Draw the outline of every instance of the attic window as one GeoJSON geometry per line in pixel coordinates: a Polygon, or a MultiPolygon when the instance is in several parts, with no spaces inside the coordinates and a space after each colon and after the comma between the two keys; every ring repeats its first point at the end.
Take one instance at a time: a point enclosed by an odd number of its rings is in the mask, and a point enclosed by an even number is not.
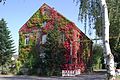
{"type": "Polygon", "coordinates": [[[25,37],[25,45],[28,45],[30,40],[29,38],[29,34],[26,34],[25,37]]]}
{"type": "Polygon", "coordinates": [[[43,10],[43,14],[44,16],[47,12],[47,9],[45,7],[43,10]]]}
{"type": "Polygon", "coordinates": [[[50,15],[51,11],[48,9],[50,8],[44,7],[42,14],[45,15],[51,16],[50,15]]]}

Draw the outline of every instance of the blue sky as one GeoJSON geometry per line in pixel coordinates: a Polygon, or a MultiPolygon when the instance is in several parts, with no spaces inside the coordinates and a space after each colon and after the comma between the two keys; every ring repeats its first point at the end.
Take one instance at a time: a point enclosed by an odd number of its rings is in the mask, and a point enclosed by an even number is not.
{"type": "Polygon", "coordinates": [[[16,48],[17,48],[16,53],[17,54],[18,54],[19,36],[18,32],[21,27],[35,12],[41,7],[43,3],[45,3],[52,7],[68,19],[75,23],[79,28],[80,29],[84,32],[84,28],[83,26],[78,19],[79,6],[75,6],[77,5],[74,3],[73,4],[73,0],[6,0],[6,4],[4,5],[3,6],[1,2],[0,5],[0,19],[3,18],[4,18],[7,23],[7,25],[9,29],[11,32],[12,38],[14,41],[16,48]]]}

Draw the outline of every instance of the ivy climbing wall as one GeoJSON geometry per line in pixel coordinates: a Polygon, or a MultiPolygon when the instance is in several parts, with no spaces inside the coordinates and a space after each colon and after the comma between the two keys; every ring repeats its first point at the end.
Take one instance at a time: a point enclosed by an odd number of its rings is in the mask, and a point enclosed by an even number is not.
{"type": "MultiPolygon", "coordinates": [[[[52,8],[45,4],[43,4],[40,9],[38,9],[32,17],[20,28],[19,33],[19,60],[20,58],[21,62],[25,62],[25,60],[30,53],[31,53],[31,49],[39,43],[41,44],[42,37],[39,37],[46,34],[47,34],[48,31],[53,29],[54,28],[54,24],[57,23],[58,29],[65,35],[65,39],[63,43],[66,50],[65,54],[64,52],[66,58],[66,62],[63,66],[64,69],[68,68],[68,64],[78,65],[76,66],[82,70],[80,71],[84,71],[88,64],[86,63],[89,63],[91,55],[92,43],[86,36],[83,32],[80,31],[74,23],[70,21],[62,15],[56,11],[52,8]],[[29,44],[25,44],[26,42],[26,37],[29,37],[29,44]],[[88,40],[88,42],[84,42],[84,40],[88,40]],[[70,54],[72,50],[72,57],[70,54]],[[70,62],[72,59],[72,63],[70,62]]],[[[34,52],[33,54],[35,54],[34,52]]]]}

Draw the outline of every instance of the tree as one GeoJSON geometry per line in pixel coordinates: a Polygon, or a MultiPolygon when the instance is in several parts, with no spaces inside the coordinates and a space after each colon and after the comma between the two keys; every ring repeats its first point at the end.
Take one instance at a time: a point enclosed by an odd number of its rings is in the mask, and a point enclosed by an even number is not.
{"type": "Polygon", "coordinates": [[[93,67],[93,68],[97,69],[101,69],[103,65],[102,66],[103,62],[102,64],[103,58],[103,47],[102,46],[98,44],[94,44],[93,49],[93,59],[92,57],[93,61],[92,59],[93,63],[92,61],[93,65],[92,63],[93,67]]]}
{"type": "MultiPolygon", "coordinates": [[[[13,55],[14,52],[15,54],[15,50],[13,44],[13,40],[11,38],[10,31],[8,30],[6,22],[5,23],[4,19],[1,19],[0,22],[0,63],[1,61],[0,65],[0,67],[1,65],[3,70],[3,65],[8,64],[10,63],[12,55],[13,55]]],[[[7,67],[6,65],[5,67],[7,67]]]]}
{"type": "MultiPolygon", "coordinates": [[[[120,51],[119,53],[120,49],[120,45],[119,47],[120,41],[120,16],[119,18],[120,14],[120,9],[119,11],[120,7],[119,9],[120,5],[118,4],[120,4],[120,0],[111,0],[111,4],[110,1],[107,1],[108,4],[109,2],[108,7],[109,14],[110,16],[109,15],[110,23],[110,38],[111,36],[110,40],[110,44],[111,50],[114,56],[115,60],[115,62],[120,63],[120,58],[119,60],[120,54],[119,55],[120,51]]],[[[119,63],[117,67],[119,68],[119,64],[120,65],[119,63]]]]}
{"type": "MultiPolygon", "coordinates": [[[[120,32],[120,26],[119,28],[120,22],[120,16],[119,18],[120,14],[119,15],[120,11],[119,9],[120,5],[118,4],[120,4],[120,0],[108,0],[105,2],[107,2],[109,15],[110,25],[110,43],[111,51],[113,54],[115,59],[116,60],[114,61],[119,63],[120,59],[119,61],[119,47],[120,49],[119,45],[119,41],[120,35],[119,36],[120,32]]],[[[97,19],[96,29],[95,27],[97,34],[102,33],[101,31],[103,30],[100,30],[100,27],[97,27],[99,23],[99,26],[101,26],[100,22],[101,23],[100,17],[98,21],[97,19]]],[[[101,36],[100,34],[99,37],[101,36]]]]}
{"type": "Polygon", "coordinates": [[[6,1],[7,0],[0,0],[0,3],[4,2],[3,3],[4,5],[6,1]]]}
{"type": "Polygon", "coordinates": [[[57,24],[55,21],[54,28],[54,29],[49,31],[47,34],[47,41],[45,45],[45,49],[44,53],[45,51],[45,56],[44,60],[47,74],[48,76],[53,75],[58,75],[56,76],[61,75],[61,71],[62,73],[61,69],[62,65],[65,61],[64,62],[65,58],[64,57],[65,49],[62,42],[61,43],[61,39],[60,30],[59,32],[57,24]]]}
{"type": "MultiPolygon", "coordinates": [[[[108,15],[108,8],[106,2],[106,0],[76,0],[76,2],[80,4],[79,7],[80,5],[79,12],[79,20],[80,18],[82,22],[84,19],[85,27],[85,31],[86,33],[86,28],[87,20],[87,18],[89,22],[89,26],[91,29],[91,24],[93,21],[95,26],[94,28],[98,31],[97,34],[97,35],[102,37],[104,48],[105,57],[106,61],[106,65],[108,73],[108,79],[113,79],[115,75],[114,60],[114,58],[111,52],[110,46],[109,43],[109,24],[110,26],[108,15]],[[101,30],[102,29],[104,30],[101,30]]],[[[111,1],[113,0],[109,0],[110,3],[108,4],[112,3],[111,4],[113,3],[111,1]]]]}

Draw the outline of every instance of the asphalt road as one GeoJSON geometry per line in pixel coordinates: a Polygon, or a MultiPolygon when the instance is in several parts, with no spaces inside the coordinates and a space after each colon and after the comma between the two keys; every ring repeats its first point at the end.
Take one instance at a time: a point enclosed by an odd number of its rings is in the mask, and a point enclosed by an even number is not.
{"type": "Polygon", "coordinates": [[[90,75],[80,75],[76,77],[43,77],[29,76],[20,76],[6,75],[0,75],[0,80],[105,80],[106,76],[107,75],[102,75],[98,74],[100,75],[96,74],[92,75],[94,74],[90,75]]]}

